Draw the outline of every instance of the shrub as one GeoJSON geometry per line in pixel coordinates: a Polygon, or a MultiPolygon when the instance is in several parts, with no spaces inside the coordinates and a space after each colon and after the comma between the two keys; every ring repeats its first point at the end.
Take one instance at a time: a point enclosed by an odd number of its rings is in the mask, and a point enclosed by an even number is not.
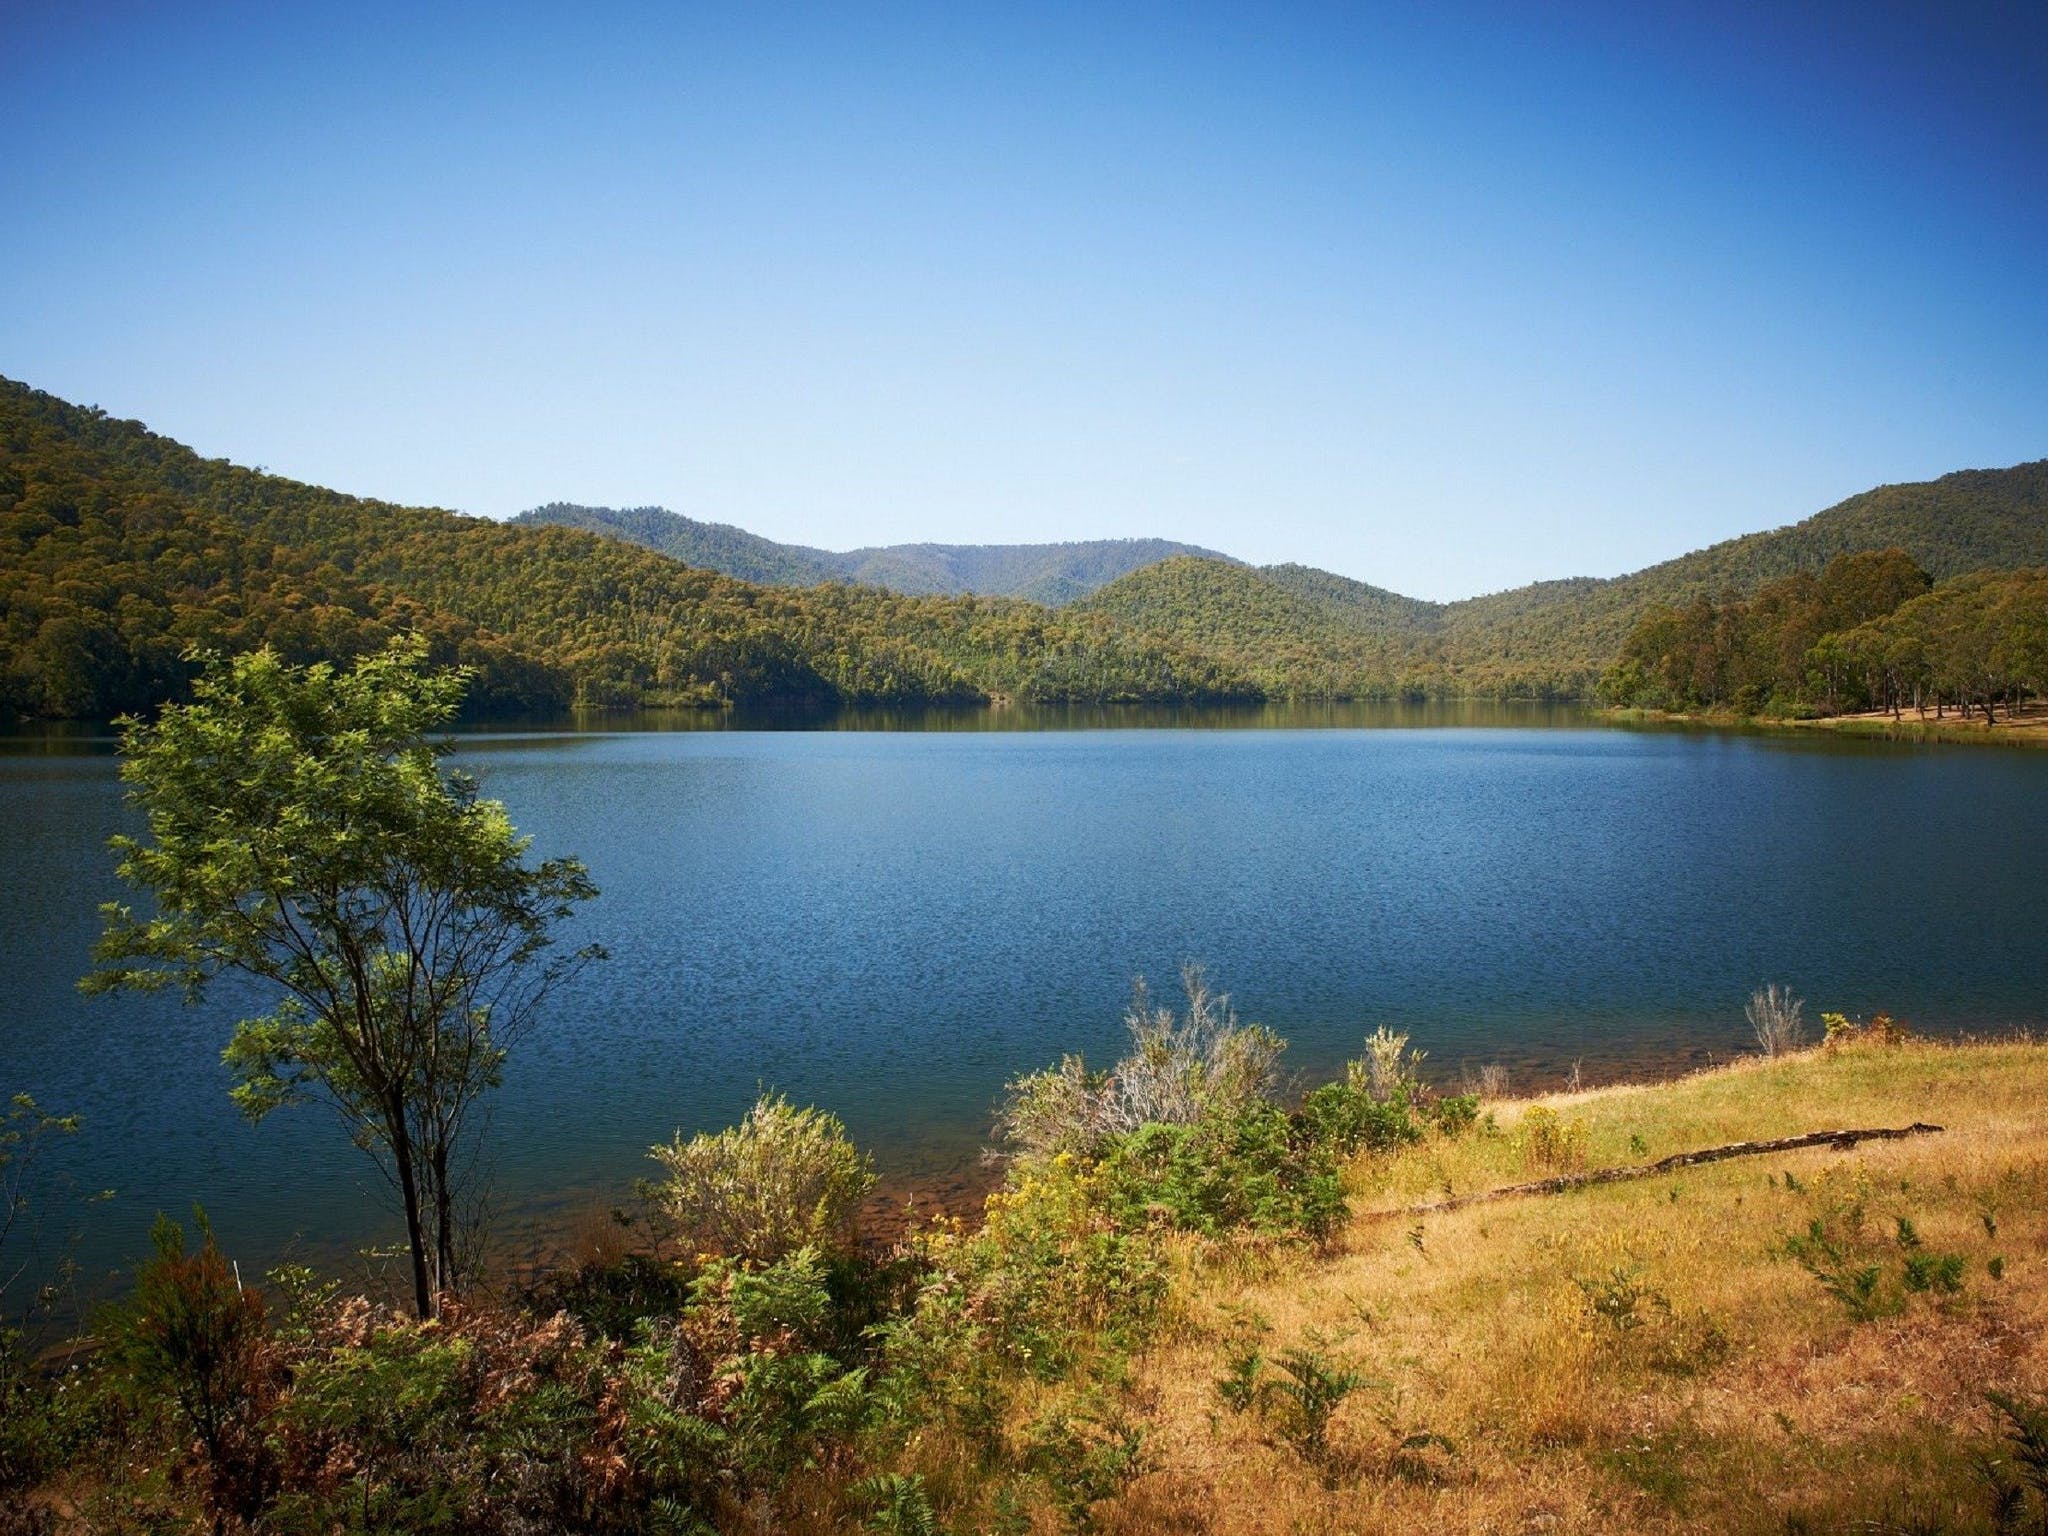
{"type": "Polygon", "coordinates": [[[1336,1411],[1353,1392],[1374,1383],[1347,1362],[1331,1355],[1329,1341],[1313,1332],[1298,1346],[1285,1350],[1269,1362],[1257,1343],[1241,1342],[1227,1353],[1225,1374],[1213,1382],[1218,1395],[1233,1412],[1258,1411],[1296,1452],[1323,1474],[1327,1482],[1334,1482],[1335,1463],[1329,1442],[1330,1427],[1336,1411]],[[1269,1363],[1277,1369],[1277,1376],[1265,1373],[1269,1363]]]}
{"type": "Polygon", "coordinates": [[[1042,1159],[1064,1156],[1093,1158],[1109,1136],[1111,1074],[1089,1071],[1082,1057],[1068,1053],[1057,1067],[1028,1074],[1006,1085],[1004,1103],[998,1115],[997,1137],[1014,1155],[1042,1159]]]}
{"type": "Polygon", "coordinates": [[[521,1296],[522,1306],[541,1317],[565,1311],[587,1331],[616,1339],[629,1338],[642,1318],[679,1313],[687,1300],[690,1278],[688,1269],[647,1254],[628,1252],[613,1260],[594,1260],[541,1275],[521,1296]]]}
{"type": "Polygon", "coordinates": [[[1479,1103],[1477,1095],[1445,1095],[1428,1104],[1428,1112],[1439,1133],[1454,1139],[1472,1128],[1477,1122],[1479,1103]]]}
{"type": "Polygon", "coordinates": [[[1407,1051],[1408,1036],[1380,1026],[1367,1038],[1364,1056],[1349,1064],[1348,1076],[1352,1086],[1363,1090],[1376,1102],[1384,1103],[1406,1091],[1412,1091],[1419,1083],[1418,1071],[1424,1053],[1407,1051]]]}
{"type": "Polygon", "coordinates": [[[1144,1430],[1119,1411],[1086,1399],[1076,1404],[1060,1404],[1040,1416],[1029,1429],[1026,1461],[1045,1481],[1070,1530],[1079,1532],[1093,1529],[1095,1506],[1117,1495],[1149,1468],[1144,1430]]]}
{"type": "Polygon", "coordinates": [[[650,1153],[664,1168],[666,1177],[646,1190],[675,1235],[714,1253],[772,1264],[807,1246],[839,1252],[851,1245],[854,1217],[875,1181],[870,1160],[853,1145],[837,1117],[814,1108],[795,1108],[779,1095],[763,1095],[737,1127],[655,1147],[650,1153]]]}
{"type": "Polygon", "coordinates": [[[1521,1135],[1525,1166],[1533,1170],[1550,1171],[1570,1171],[1583,1167],[1586,1159],[1588,1134],[1584,1122],[1576,1117],[1567,1123],[1553,1110],[1539,1104],[1527,1110],[1523,1117],[1521,1135]]]}
{"type": "Polygon", "coordinates": [[[1125,1019],[1132,1048],[1108,1073],[1090,1073],[1080,1057],[1066,1056],[1059,1067],[1011,1082],[998,1121],[998,1137],[1017,1155],[1048,1158],[1061,1152],[1097,1157],[1111,1141],[1149,1124],[1191,1125],[1211,1116],[1229,1117],[1270,1099],[1283,1040],[1262,1026],[1240,1024],[1227,996],[1211,992],[1201,967],[1190,963],[1181,973],[1188,1006],[1184,1015],[1152,1006],[1142,977],[1135,984],[1125,1019]]]}
{"type": "Polygon", "coordinates": [[[1903,1262],[1902,1282],[1906,1290],[1913,1293],[1934,1292],[1945,1295],[1955,1295],[1962,1290],[1965,1261],[1961,1255],[1917,1252],[1908,1255],[1903,1262]]]}
{"type": "Polygon", "coordinates": [[[1410,1105],[1406,1089],[1386,1100],[1375,1099],[1350,1073],[1345,1080],[1326,1084],[1311,1092],[1303,1102],[1302,1115],[1315,1137],[1339,1156],[1348,1157],[1362,1151],[1377,1153],[1390,1152],[1422,1140],[1424,1132],[1410,1105]]]}
{"type": "Polygon", "coordinates": [[[1329,1442],[1329,1430],[1336,1411],[1353,1392],[1369,1383],[1363,1374],[1328,1354],[1321,1340],[1311,1339],[1301,1346],[1282,1352],[1274,1362],[1282,1377],[1270,1383],[1276,1410],[1273,1420],[1280,1432],[1304,1459],[1324,1472],[1325,1480],[1331,1482],[1334,1469],[1329,1442]]]}
{"type": "Polygon", "coordinates": [[[261,1295],[244,1287],[215,1243],[203,1211],[195,1211],[201,1246],[188,1253],[184,1228],[160,1214],[151,1232],[156,1255],[138,1271],[133,1298],[114,1318],[115,1355],[140,1399],[166,1402],[190,1438],[202,1464],[204,1501],[216,1526],[252,1520],[266,1505],[274,1484],[275,1465],[264,1437],[264,1417],[277,1389],[278,1363],[261,1295]]]}
{"type": "Polygon", "coordinates": [[[1625,1263],[1613,1266],[1603,1274],[1574,1278],[1592,1313],[1608,1322],[1615,1331],[1626,1334],[1640,1328],[1650,1321],[1653,1313],[1670,1314],[1669,1298],[1644,1281],[1642,1265],[1625,1263]]]}
{"type": "Polygon", "coordinates": [[[1745,1014],[1765,1055],[1773,1057],[1798,1048],[1804,1039],[1805,1029],[1802,1017],[1803,1003],[1786,988],[1773,983],[1755,990],[1745,1008],[1745,1014]]]}
{"type": "Polygon", "coordinates": [[[1495,1102],[1505,1099],[1509,1094],[1510,1076],[1506,1067],[1498,1063],[1489,1063],[1481,1066],[1475,1074],[1469,1076],[1463,1084],[1469,1096],[1478,1101],[1495,1102]]]}
{"type": "Polygon", "coordinates": [[[850,1438],[867,1421],[873,1406],[865,1367],[849,1365],[824,1348],[836,1331],[828,1268],[818,1250],[805,1247],[768,1266],[716,1259],[692,1283],[690,1300],[679,1321],[651,1320],[625,1354],[620,1393],[624,1408],[627,1458],[651,1500],[706,1513],[737,1507],[760,1494],[773,1495],[798,1468],[815,1462],[850,1438]]]}
{"type": "Polygon", "coordinates": [[[991,1345],[993,1331],[980,1316],[977,1301],[963,1275],[942,1267],[928,1278],[906,1313],[877,1324],[873,1333],[880,1346],[882,1373],[875,1384],[878,1404],[900,1429],[938,1422],[959,1435],[985,1463],[993,1462],[1002,1448],[1003,1417],[1008,1405],[1008,1386],[1001,1357],[991,1345]]]}
{"type": "Polygon", "coordinates": [[[1787,1238],[1782,1248],[1858,1323],[1899,1312],[1912,1294],[1928,1293],[1949,1297],[1962,1291],[1966,1262],[1962,1255],[1933,1253],[1924,1248],[1914,1223],[1904,1214],[1895,1217],[1895,1241],[1883,1244],[1868,1229],[1869,1182],[1866,1174],[1846,1178],[1839,1170],[1830,1169],[1815,1177],[1806,1192],[1816,1208],[1805,1232],[1787,1238]]]}
{"type": "Polygon", "coordinates": [[[1108,1168],[1064,1157],[1019,1166],[1007,1188],[988,1198],[983,1229],[953,1255],[973,1308],[988,1326],[991,1342],[1015,1363],[1048,1380],[1062,1374],[1094,1343],[1128,1347],[1148,1333],[1166,1291],[1166,1264],[1157,1242],[1141,1224],[1116,1218],[1115,1176],[1108,1168]]]}
{"type": "Polygon", "coordinates": [[[628,1498],[616,1415],[608,1412],[606,1359],[565,1312],[538,1318],[517,1309],[449,1306],[429,1324],[357,1298],[339,1302],[322,1286],[308,1291],[283,1335],[290,1345],[293,1386],[272,1420],[286,1490],[267,1519],[280,1532],[328,1533],[339,1530],[398,1530],[414,1533],[563,1529],[628,1498]]]}
{"type": "Polygon", "coordinates": [[[1880,1011],[1866,1023],[1857,1023],[1840,1012],[1827,1012],[1822,1015],[1824,1030],[1824,1048],[1830,1052],[1862,1044],[1899,1047],[1910,1037],[1910,1031],[1905,1024],[1880,1011]]]}
{"type": "Polygon", "coordinates": [[[1332,1230],[1345,1209],[1331,1144],[1316,1134],[1310,1121],[1290,1117],[1270,1105],[1257,1105],[1196,1125],[1147,1125],[1121,1139],[1104,1160],[1106,1207],[1121,1226],[1134,1229],[1153,1219],[1213,1237],[1239,1229],[1279,1236],[1302,1235],[1320,1239],[1332,1230]]]}
{"type": "Polygon", "coordinates": [[[878,1536],[944,1536],[945,1529],[932,1507],[922,1475],[879,1474],[862,1480],[851,1490],[855,1500],[868,1511],[864,1529],[878,1536]]]}
{"type": "Polygon", "coordinates": [[[1265,1358],[1261,1349],[1255,1344],[1241,1344],[1232,1348],[1226,1358],[1224,1374],[1214,1380],[1214,1388],[1230,1411],[1244,1413],[1257,1406],[1263,1395],[1265,1358]]]}
{"type": "Polygon", "coordinates": [[[1303,1101],[1302,1116],[1337,1156],[1347,1157],[1361,1151],[1384,1153],[1420,1141],[1429,1126],[1455,1138],[1477,1121],[1478,1099],[1476,1093],[1437,1097],[1420,1078],[1419,1069],[1425,1053],[1408,1049],[1408,1037],[1381,1026],[1366,1038],[1363,1055],[1347,1063],[1344,1078],[1313,1090],[1303,1101]]]}
{"type": "Polygon", "coordinates": [[[2048,1399],[1990,1391],[1985,1397],[2005,1420],[2010,1457],[1985,1460],[1982,1467],[1992,1485],[1999,1532],[2048,1531],[2048,1399]]]}

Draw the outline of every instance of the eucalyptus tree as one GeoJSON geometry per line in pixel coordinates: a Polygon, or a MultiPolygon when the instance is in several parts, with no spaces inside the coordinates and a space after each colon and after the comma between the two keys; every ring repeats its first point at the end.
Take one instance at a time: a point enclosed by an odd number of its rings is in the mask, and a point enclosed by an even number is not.
{"type": "Polygon", "coordinates": [[[461,1185],[476,1101],[500,1080],[508,1049],[534,1024],[550,991],[602,949],[554,950],[556,926],[596,891],[583,864],[567,857],[528,863],[529,842],[468,774],[444,770],[441,730],[453,720],[470,677],[469,669],[428,667],[424,640],[408,636],[346,668],[290,665],[268,649],[207,663],[189,704],[166,707],[156,721],[123,720],[121,773],[147,822],[147,836],[114,838],[121,876],[152,899],[147,915],[110,902],[87,991],[180,986],[190,1004],[227,972],[255,979],[270,995],[269,1011],[235,1024],[225,1051],[237,1104],[254,1120],[289,1102],[326,1100],[393,1183],[404,1213],[416,1306],[424,1318],[457,1283],[461,1185]]]}

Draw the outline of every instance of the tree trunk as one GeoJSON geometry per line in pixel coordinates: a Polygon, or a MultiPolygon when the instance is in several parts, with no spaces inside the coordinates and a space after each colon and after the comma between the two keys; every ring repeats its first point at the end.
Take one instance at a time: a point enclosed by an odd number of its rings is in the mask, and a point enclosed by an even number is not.
{"type": "Polygon", "coordinates": [[[401,1193],[412,1264],[416,1310],[422,1321],[435,1316],[435,1295],[428,1271],[428,1253],[412,1147],[403,1102],[386,1103],[386,1113],[390,1123],[392,1153],[401,1193]]]}
{"type": "Polygon", "coordinates": [[[448,1166],[449,1150],[445,1142],[439,1142],[432,1151],[434,1181],[437,1277],[439,1290],[452,1295],[456,1288],[456,1269],[454,1249],[455,1221],[448,1166]]]}

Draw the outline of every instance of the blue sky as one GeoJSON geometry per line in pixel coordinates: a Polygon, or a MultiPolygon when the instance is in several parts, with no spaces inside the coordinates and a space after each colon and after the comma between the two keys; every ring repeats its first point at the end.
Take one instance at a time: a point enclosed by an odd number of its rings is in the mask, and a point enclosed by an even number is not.
{"type": "Polygon", "coordinates": [[[1569,573],[1615,574],[1729,535],[1794,520],[1867,485],[2048,456],[2048,25],[2039,6],[1080,6],[360,7],[0,3],[0,373],[132,417],[214,454],[360,493],[502,516],[548,499],[667,506],[807,544],[1030,540],[1161,534],[1263,561],[1300,560],[1425,597],[1449,598],[1569,573]]]}

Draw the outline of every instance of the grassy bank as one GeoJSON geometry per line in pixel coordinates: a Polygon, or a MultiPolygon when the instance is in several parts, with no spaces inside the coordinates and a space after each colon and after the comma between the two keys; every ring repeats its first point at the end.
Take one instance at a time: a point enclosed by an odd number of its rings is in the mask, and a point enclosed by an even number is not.
{"type": "Polygon", "coordinates": [[[2026,1042],[1935,1044],[1846,1029],[1836,1045],[1660,1083],[1491,1103],[1430,1093],[1398,1039],[1378,1035],[1345,1078],[1288,1107],[1270,1099],[1279,1041],[1194,992],[1188,1018],[1133,1012],[1134,1053],[1105,1074],[1072,1061],[1014,1084],[1001,1127],[1010,1163],[980,1222],[915,1225],[884,1251],[849,1238],[868,1176],[830,1117],[768,1104],[744,1127],[666,1150],[669,1178],[645,1215],[680,1220],[657,1250],[609,1250],[510,1295],[472,1294],[429,1324],[291,1272],[260,1303],[212,1249],[171,1243],[89,1360],[54,1383],[1,1372],[0,1531],[1106,1531],[2031,1531],[2048,1518],[2048,1416],[2033,1489],[2014,1453],[2021,1423],[2048,1399],[2048,1048],[2026,1042]],[[1939,1133],[1748,1157],[1569,1191],[1417,1212],[1444,1199],[1745,1141],[1919,1122],[1939,1133]]]}
{"type": "Polygon", "coordinates": [[[1132,1489],[1114,1529],[1315,1530],[1993,1530],[1993,1494],[1977,1458],[2005,1454],[2008,1424],[1984,1394],[2048,1387],[2048,1048],[1908,1044],[1745,1063],[1659,1086],[1614,1088],[1499,1107],[1496,1135],[1427,1143],[1347,1170],[1355,1211],[1332,1252],[1200,1285],[1179,1333],[1141,1372],[1159,1469],[1132,1489]],[[1526,1178],[1529,1115],[1545,1109],[1582,1131],[1589,1166],[1638,1162],[1697,1147],[1829,1128],[1940,1123],[1938,1136],[1727,1162],[1657,1179],[1410,1218],[1404,1206],[1526,1178]],[[1330,1437],[1341,1494],[1259,1414],[1219,1411],[1217,1388],[1236,1340],[1269,1356],[1305,1340],[1369,1378],[1333,1413],[1330,1437]],[[1819,1221],[1841,1260],[1807,1254],[1851,1290],[1871,1265],[1880,1273],[1867,1305],[1851,1305],[1786,1248],[1819,1221]],[[1956,1288],[1909,1289],[1908,1260],[1959,1257],[1956,1288]]]}

